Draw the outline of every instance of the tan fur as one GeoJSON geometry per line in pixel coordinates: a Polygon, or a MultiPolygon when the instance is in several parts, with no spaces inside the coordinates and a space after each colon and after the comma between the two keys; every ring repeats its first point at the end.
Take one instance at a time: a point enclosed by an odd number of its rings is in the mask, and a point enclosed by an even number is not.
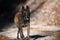
{"type": "Polygon", "coordinates": [[[18,14],[17,12],[14,18],[15,25],[16,24],[18,24],[23,21],[23,19],[22,14],[18,12],[18,14]]]}
{"type": "Polygon", "coordinates": [[[30,10],[29,10],[29,6],[26,6],[26,8],[24,8],[24,6],[22,6],[22,10],[20,12],[17,12],[14,18],[14,22],[18,29],[18,32],[17,32],[17,40],[19,38],[19,34],[20,34],[21,40],[23,40],[24,39],[24,35],[23,35],[23,29],[22,29],[22,26],[25,26],[25,24],[27,24],[26,26],[28,26],[27,28],[27,37],[28,37],[28,40],[29,40],[29,32],[30,32],[30,10]],[[28,26],[29,25],[29,26],[28,26]]]}
{"type": "Polygon", "coordinates": [[[22,26],[23,20],[22,13],[18,12],[18,14],[17,12],[14,18],[14,22],[16,26],[18,29],[17,36],[17,40],[19,38],[19,34],[20,34],[21,40],[23,40],[24,36],[23,34],[23,30],[21,24],[22,26]]]}

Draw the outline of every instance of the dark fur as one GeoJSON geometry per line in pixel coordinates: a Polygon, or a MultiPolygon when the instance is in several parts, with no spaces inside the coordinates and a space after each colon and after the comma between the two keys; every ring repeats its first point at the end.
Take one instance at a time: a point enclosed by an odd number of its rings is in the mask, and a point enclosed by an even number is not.
{"type": "MultiPolygon", "coordinates": [[[[15,23],[18,28],[17,37],[18,38],[19,38],[19,34],[20,34],[21,40],[25,39],[24,38],[23,31],[22,27],[23,27],[27,26],[30,22],[30,10],[28,6],[26,6],[26,9],[23,5],[22,8],[20,12],[16,13],[14,20],[15,23]],[[19,19],[18,20],[18,21],[15,20],[19,19]],[[19,15],[19,13],[20,13],[20,14],[19,15]],[[16,17],[17,17],[17,18],[16,19],[16,17]],[[23,25],[22,26],[22,24],[23,24],[23,25]]],[[[27,36],[28,35],[29,38],[29,32],[28,30],[27,34],[28,32],[27,36]]]]}

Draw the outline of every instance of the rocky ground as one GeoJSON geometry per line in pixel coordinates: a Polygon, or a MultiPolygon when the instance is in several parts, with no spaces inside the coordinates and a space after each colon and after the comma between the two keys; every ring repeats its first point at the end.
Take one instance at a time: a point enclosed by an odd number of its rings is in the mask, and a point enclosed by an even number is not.
{"type": "MultiPolygon", "coordinates": [[[[41,30],[38,28],[29,28],[31,29],[30,32],[30,36],[31,38],[29,39],[34,40],[60,40],[60,31],[59,30],[55,31],[54,32],[52,28],[52,31],[41,30]]],[[[9,40],[18,40],[16,38],[17,34],[16,36],[17,31],[17,27],[16,29],[15,25],[12,25],[11,28],[6,29],[2,30],[5,32],[0,32],[0,36],[1,40],[6,40],[4,39],[9,40]]],[[[26,27],[24,29],[23,27],[23,31],[26,38],[27,35],[27,31],[26,33],[27,27],[26,27]]]]}

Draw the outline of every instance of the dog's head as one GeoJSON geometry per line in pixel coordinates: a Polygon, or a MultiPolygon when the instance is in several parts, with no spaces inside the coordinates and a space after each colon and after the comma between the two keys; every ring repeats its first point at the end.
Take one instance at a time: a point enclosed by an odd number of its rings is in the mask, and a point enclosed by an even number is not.
{"type": "Polygon", "coordinates": [[[22,11],[21,11],[24,19],[22,20],[24,20],[24,24],[28,25],[26,24],[29,23],[30,23],[30,11],[29,6],[24,7],[23,5],[22,7],[22,11]]]}

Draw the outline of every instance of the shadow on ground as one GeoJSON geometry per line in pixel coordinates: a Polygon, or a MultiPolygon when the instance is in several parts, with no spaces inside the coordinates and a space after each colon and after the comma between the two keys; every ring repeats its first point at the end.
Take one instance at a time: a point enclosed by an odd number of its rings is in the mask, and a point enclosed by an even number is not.
{"type": "MultiPolygon", "coordinates": [[[[47,36],[37,35],[31,35],[30,38],[30,40],[36,40],[36,39],[45,37],[47,36]]],[[[25,40],[28,40],[26,38],[28,37],[26,37],[25,40]]],[[[14,39],[12,40],[16,40],[18,39],[14,39]]]]}
{"type": "Polygon", "coordinates": [[[31,38],[35,38],[32,40],[36,40],[36,39],[45,37],[47,36],[37,35],[33,35],[29,37],[31,38]]]}

